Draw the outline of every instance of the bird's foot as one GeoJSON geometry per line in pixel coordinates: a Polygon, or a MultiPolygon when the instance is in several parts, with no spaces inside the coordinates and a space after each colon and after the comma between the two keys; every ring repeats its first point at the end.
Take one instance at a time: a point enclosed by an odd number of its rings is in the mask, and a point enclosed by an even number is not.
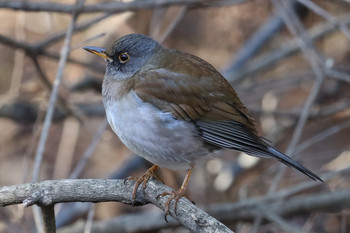
{"type": "Polygon", "coordinates": [[[158,169],[158,165],[154,165],[146,171],[145,174],[140,177],[129,177],[124,180],[124,183],[129,180],[136,180],[136,183],[133,190],[132,197],[132,202],[133,204],[136,198],[136,193],[138,189],[138,188],[142,183],[142,188],[143,192],[146,188],[146,185],[149,179],[152,177],[163,182],[158,176],[157,177],[156,170],[158,169]]]}
{"type": "Polygon", "coordinates": [[[158,196],[157,198],[162,197],[169,195],[167,202],[165,204],[165,215],[164,217],[166,222],[168,222],[167,220],[167,216],[168,216],[170,212],[169,213],[171,201],[175,200],[174,201],[174,211],[177,216],[177,206],[178,202],[181,198],[181,197],[185,196],[186,191],[186,187],[181,187],[181,188],[175,191],[170,192],[166,192],[159,195],[158,196]]]}
{"type": "Polygon", "coordinates": [[[181,186],[178,190],[170,192],[166,192],[161,194],[157,196],[157,198],[162,197],[169,195],[168,199],[165,205],[165,215],[164,217],[166,222],[168,222],[167,219],[167,214],[168,216],[170,212],[169,211],[171,201],[174,200],[174,211],[177,216],[177,204],[180,199],[185,195],[190,177],[191,176],[194,165],[195,164],[191,164],[191,166],[187,173],[183,182],[181,186]]]}

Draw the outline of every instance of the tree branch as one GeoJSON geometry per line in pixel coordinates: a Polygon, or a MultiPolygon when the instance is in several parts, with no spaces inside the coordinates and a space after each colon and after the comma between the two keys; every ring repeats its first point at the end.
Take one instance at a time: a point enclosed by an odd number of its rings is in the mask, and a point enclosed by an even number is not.
{"type": "MultiPolygon", "coordinates": [[[[285,153],[290,155],[294,153],[297,145],[301,137],[304,130],[305,125],[309,117],[309,114],[318,94],[319,94],[322,85],[326,77],[322,71],[320,63],[321,59],[317,50],[314,45],[313,41],[308,34],[300,21],[294,12],[288,8],[292,2],[273,0],[271,0],[274,5],[279,12],[285,24],[291,33],[292,33],[299,43],[300,48],[303,53],[307,59],[314,73],[316,79],[312,87],[301,112],[290,142],[285,153]]],[[[285,167],[280,166],[280,170],[272,183],[269,190],[269,194],[275,191],[285,171],[285,167]]]]}
{"type": "Polygon", "coordinates": [[[56,233],[55,217],[54,206],[52,205],[50,206],[45,206],[41,207],[42,212],[42,216],[44,229],[44,233],[56,233]]]}
{"type": "Polygon", "coordinates": [[[32,179],[33,182],[37,181],[39,177],[39,173],[42,159],[46,144],[49,129],[51,125],[53,116],[53,112],[55,108],[55,104],[58,96],[58,93],[62,79],[64,70],[66,63],[68,57],[70,52],[70,45],[74,30],[74,26],[79,14],[80,9],[83,7],[85,0],[77,0],[74,6],[72,14],[72,19],[68,28],[67,31],[63,46],[61,50],[59,62],[57,71],[54,83],[50,97],[48,109],[45,118],[43,127],[39,141],[35,157],[32,179]]]}
{"type": "MultiPolygon", "coordinates": [[[[147,1],[141,1],[119,2],[111,2],[87,5],[81,8],[80,13],[92,13],[96,12],[121,13],[121,12],[142,10],[146,9],[163,8],[174,6],[185,6],[193,8],[202,7],[219,6],[232,5],[242,3],[247,0],[219,0],[215,1],[209,0],[166,0],[168,1],[160,0],[147,1]]],[[[15,10],[39,12],[42,11],[49,12],[66,13],[71,14],[74,10],[74,5],[57,3],[49,2],[51,3],[43,2],[22,2],[8,1],[6,2],[0,2],[0,8],[5,8],[15,10]]]]}
{"type": "MultiPolygon", "coordinates": [[[[255,198],[247,199],[237,203],[225,203],[212,205],[205,210],[221,221],[226,221],[231,223],[239,221],[254,221],[255,217],[261,212],[261,208],[268,207],[268,211],[274,215],[262,216],[268,219],[277,217],[288,217],[313,211],[339,211],[350,207],[350,189],[345,190],[341,190],[319,194],[313,193],[309,195],[301,196],[282,200],[278,198],[261,199],[255,198]]],[[[180,226],[173,219],[169,219],[169,224],[162,221],[163,215],[152,210],[142,213],[128,214],[108,220],[98,221],[93,223],[91,228],[94,233],[99,233],[106,232],[106,229],[116,229],[112,232],[118,233],[121,232],[125,233],[134,232],[146,232],[155,231],[169,227],[180,226]],[[130,228],[130,222],[135,223],[130,228]]],[[[79,223],[74,225],[65,227],[58,231],[61,233],[69,233],[81,232],[84,228],[84,224],[79,223]]],[[[149,188],[147,184],[146,193],[148,197],[149,188]]],[[[182,202],[179,206],[182,210],[182,202]]],[[[157,193],[152,194],[156,195],[157,193]]]]}
{"type": "Polygon", "coordinates": [[[286,217],[304,213],[308,213],[312,211],[327,211],[331,212],[335,211],[339,211],[350,207],[350,188],[345,190],[342,190],[318,194],[314,193],[306,196],[301,196],[285,200],[281,200],[277,199],[263,202],[257,200],[253,201],[246,200],[239,203],[225,203],[214,205],[208,209],[208,213],[223,221],[243,221],[241,220],[252,221],[256,217],[259,204],[268,206],[271,211],[280,216],[286,217]]]}
{"type": "MultiPolygon", "coordinates": [[[[279,48],[260,56],[260,57],[254,59],[241,70],[236,72],[232,82],[238,82],[248,75],[251,75],[276,63],[280,61],[284,58],[291,56],[300,51],[300,48],[297,43],[295,39],[282,44],[279,48]]],[[[326,23],[321,23],[314,26],[307,32],[312,40],[316,40],[321,38],[336,31],[337,29],[333,24],[329,22],[324,22],[326,23]]],[[[337,18],[338,21],[342,22],[346,25],[350,24],[350,19],[349,15],[343,15],[337,18]]]]}
{"type": "MultiPolygon", "coordinates": [[[[114,201],[121,202],[126,204],[143,205],[150,203],[165,211],[167,196],[158,198],[159,195],[165,192],[171,192],[171,189],[160,182],[155,180],[149,180],[146,187],[145,192],[137,192],[135,203],[132,203],[131,198],[135,181],[129,181],[124,184],[124,180],[102,180],[86,179],[84,180],[54,180],[37,183],[24,184],[12,186],[7,186],[0,188],[0,206],[4,206],[23,203],[25,207],[36,204],[40,206],[50,206],[58,203],[67,202],[103,202],[114,201]]],[[[187,198],[181,198],[178,203],[177,216],[174,212],[173,208],[170,208],[170,215],[193,232],[233,232],[224,225],[194,205],[187,198]]]]}

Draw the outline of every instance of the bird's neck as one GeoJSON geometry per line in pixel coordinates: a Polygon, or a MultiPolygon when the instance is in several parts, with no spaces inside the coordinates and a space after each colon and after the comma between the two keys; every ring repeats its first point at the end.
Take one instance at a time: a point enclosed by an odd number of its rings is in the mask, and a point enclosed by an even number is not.
{"type": "Polygon", "coordinates": [[[103,101],[105,105],[109,102],[112,101],[117,101],[121,99],[129,93],[134,85],[134,78],[131,78],[123,80],[118,80],[114,79],[111,77],[105,77],[103,81],[102,88],[102,93],[103,101]]]}

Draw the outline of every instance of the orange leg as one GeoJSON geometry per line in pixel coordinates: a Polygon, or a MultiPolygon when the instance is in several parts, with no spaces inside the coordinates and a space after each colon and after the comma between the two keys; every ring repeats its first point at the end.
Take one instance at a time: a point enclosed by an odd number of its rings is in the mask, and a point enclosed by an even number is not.
{"type": "Polygon", "coordinates": [[[132,201],[134,201],[136,197],[136,193],[138,188],[141,184],[142,182],[142,187],[143,191],[145,190],[147,182],[151,177],[153,177],[159,180],[161,179],[156,175],[156,171],[158,168],[158,166],[156,165],[154,165],[146,171],[145,174],[140,177],[129,177],[124,180],[136,180],[136,183],[133,190],[132,197],[132,201]]]}
{"type": "Polygon", "coordinates": [[[188,171],[184,180],[181,186],[178,190],[170,192],[171,193],[165,192],[167,193],[163,193],[158,197],[163,197],[167,195],[170,195],[165,205],[165,220],[167,221],[166,217],[169,215],[169,209],[171,201],[174,200],[174,210],[176,215],[177,213],[177,204],[180,198],[184,196],[187,190],[188,183],[194,166],[192,164],[191,167],[188,171]]]}

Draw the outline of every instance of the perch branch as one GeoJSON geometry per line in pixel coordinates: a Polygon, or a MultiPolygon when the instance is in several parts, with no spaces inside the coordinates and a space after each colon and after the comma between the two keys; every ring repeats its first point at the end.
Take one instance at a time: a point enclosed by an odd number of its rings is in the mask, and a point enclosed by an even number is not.
{"type": "MultiPolygon", "coordinates": [[[[237,203],[227,203],[217,204],[210,206],[206,210],[218,219],[232,223],[239,221],[254,221],[261,206],[268,206],[275,216],[288,217],[313,211],[320,211],[327,212],[339,211],[350,207],[350,189],[317,194],[313,193],[309,195],[295,197],[282,200],[278,198],[261,199],[255,198],[247,199],[237,203]]],[[[140,213],[125,215],[109,220],[105,220],[100,222],[93,222],[91,230],[96,233],[104,232],[103,229],[115,229],[114,233],[123,232],[125,233],[132,232],[155,231],[169,227],[180,225],[170,218],[169,225],[163,221],[163,215],[154,211],[150,212],[140,213]],[[133,227],[129,227],[131,221],[135,223],[133,227]]],[[[132,191],[133,186],[128,184],[124,186],[122,181],[118,180],[113,181],[109,180],[71,180],[76,186],[75,190],[66,189],[65,191],[70,192],[74,191],[80,198],[90,198],[85,200],[96,201],[125,201],[124,203],[130,203],[129,199],[132,191]],[[95,182],[100,184],[98,189],[94,188],[96,185],[90,187],[84,186],[91,182],[95,182]],[[111,195],[114,197],[107,199],[105,197],[111,195]],[[84,192],[89,192],[82,197],[80,193],[84,194],[84,192]],[[95,195],[93,199],[91,194],[95,195]],[[122,192],[130,192],[127,194],[122,192]]],[[[143,203],[147,203],[147,199],[153,204],[158,201],[154,197],[166,190],[170,190],[167,187],[157,181],[152,180],[146,188],[145,193],[137,192],[137,200],[139,204],[143,203]]],[[[63,228],[58,232],[63,233],[69,232],[73,233],[82,231],[84,224],[80,224],[63,228]]],[[[194,207],[187,199],[181,198],[178,208],[182,210],[176,218],[189,216],[182,216],[185,207],[190,208],[194,207]]],[[[62,186],[64,182],[68,182],[66,179],[59,181],[46,181],[48,186],[50,182],[52,187],[57,187],[51,182],[57,182],[62,186]]],[[[199,219],[196,213],[190,217],[191,221],[195,218],[199,219]]],[[[0,198],[2,192],[0,188],[0,198]]],[[[71,194],[72,198],[76,196],[71,194]]],[[[156,204],[158,207],[162,204],[156,204]]]]}
{"type": "MultiPolygon", "coordinates": [[[[132,204],[131,198],[135,182],[133,181],[124,182],[124,180],[100,180],[87,179],[83,180],[54,180],[37,183],[24,184],[12,186],[7,186],[0,188],[0,206],[4,206],[23,203],[27,207],[35,204],[41,206],[51,206],[58,203],[67,202],[102,202],[115,201],[127,204],[132,204]]],[[[174,212],[174,208],[170,208],[170,215],[193,232],[233,232],[224,225],[194,205],[187,198],[181,198],[178,203],[177,212],[177,216],[174,212]]],[[[147,184],[145,192],[138,191],[134,205],[144,205],[150,203],[155,205],[164,211],[166,207],[167,197],[156,198],[162,193],[171,191],[172,190],[160,182],[155,180],[150,180],[147,184]]]]}

